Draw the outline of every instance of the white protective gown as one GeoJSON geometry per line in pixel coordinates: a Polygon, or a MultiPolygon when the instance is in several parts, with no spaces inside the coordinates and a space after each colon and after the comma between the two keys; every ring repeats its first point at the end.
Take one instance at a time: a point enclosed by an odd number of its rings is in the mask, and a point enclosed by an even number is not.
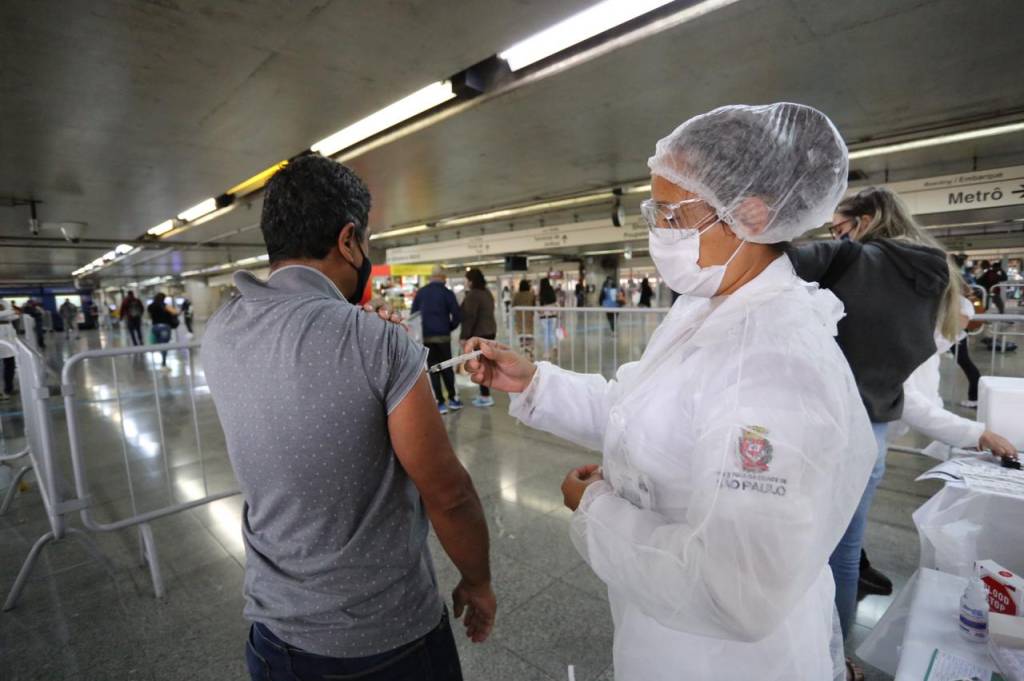
{"type": "MultiPolygon", "coordinates": [[[[940,394],[940,356],[952,346],[951,342],[936,331],[934,336],[937,352],[917,368],[904,384],[904,409],[900,420],[890,425],[887,437],[890,443],[912,429],[934,440],[942,446],[933,445],[926,448],[924,453],[944,461],[950,457],[950,447],[976,448],[985,429],[984,423],[964,418],[946,410],[940,394]]],[[[961,314],[969,320],[975,316],[973,305],[965,298],[961,297],[961,314]]],[[[967,333],[961,333],[957,340],[965,338],[967,333]]]]}
{"type": "Polygon", "coordinates": [[[833,679],[835,670],[831,649],[834,585],[827,562],[860,500],[876,456],[875,440],[850,370],[833,337],[843,308],[833,294],[797,279],[788,258],[781,257],[735,294],[715,300],[680,297],[654,335],[641,360],[620,367],[615,380],[569,372],[542,362],[529,388],[514,398],[509,412],[524,423],[602,452],[605,481],[591,485],[572,521],[572,540],[593,570],[607,584],[615,626],[614,659],[616,681],[776,681],[833,679]]]}

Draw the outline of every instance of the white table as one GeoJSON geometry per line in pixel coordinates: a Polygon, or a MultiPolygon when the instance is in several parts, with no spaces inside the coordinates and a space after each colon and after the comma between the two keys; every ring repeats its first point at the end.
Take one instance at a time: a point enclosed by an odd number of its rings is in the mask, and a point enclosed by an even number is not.
{"type": "Polygon", "coordinates": [[[985,645],[970,642],[961,637],[958,627],[959,600],[966,585],[967,579],[923,567],[916,572],[856,652],[861,659],[894,676],[897,681],[923,681],[933,654],[936,649],[994,670],[996,666],[985,645]]]}
{"type": "Polygon", "coordinates": [[[992,560],[1014,571],[1024,573],[1024,498],[987,493],[969,489],[961,482],[949,482],[912,515],[918,531],[921,547],[919,567],[931,568],[966,578],[972,574],[975,560],[992,560]]]}

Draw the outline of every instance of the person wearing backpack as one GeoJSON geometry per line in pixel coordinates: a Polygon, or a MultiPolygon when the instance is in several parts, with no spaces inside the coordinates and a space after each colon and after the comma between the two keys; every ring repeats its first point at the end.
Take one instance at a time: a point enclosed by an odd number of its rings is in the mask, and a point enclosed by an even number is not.
{"type": "Polygon", "coordinates": [[[144,306],[140,299],[136,297],[133,291],[129,291],[123,301],[120,310],[120,318],[125,321],[131,338],[132,345],[138,346],[143,345],[142,330],[142,321],[145,310],[144,306]]]}

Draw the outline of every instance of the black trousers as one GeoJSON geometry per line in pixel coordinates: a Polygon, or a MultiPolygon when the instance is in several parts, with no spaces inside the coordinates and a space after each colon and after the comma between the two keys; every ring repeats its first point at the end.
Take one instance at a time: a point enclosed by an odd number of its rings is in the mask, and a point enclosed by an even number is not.
{"type": "MultiPolygon", "coordinates": [[[[445,400],[441,389],[442,379],[447,392],[448,400],[456,399],[454,370],[450,367],[438,373],[430,373],[430,378],[435,396],[439,404],[443,404],[445,400]]],[[[452,358],[450,341],[441,343],[427,343],[428,355],[427,361],[429,367],[452,358]]]]}
{"type": "MultiPolygon", "coordinates": [[[[490,389],[484,385],[479,385],[481,397],[486,397],[490,396],[490,389]]],[[[495,334],[491,334],[487,335],[482,334],[478,336],[483,339],[490,340],[495,340],[496,336],[495,334]]]]}
{"type": "Polygon", "coordinates": [[[351,658],[335,658],[312,654],[287,644],[262,623],[253,623],[245,651],[246,662],[252,681],[321,681],[325,679],[358,679],[362,681],[462,681],[463,677],[457,649],[446,610],[438,626],[422,638],[390,651],[365,657],[351,658]]]}
{"type": "Polygon", "coordinates": [[[141,318],[136,319],[128,318],[126,321],[127,326],[130,334],[132,345],[143,345],[142,330],[141,332],[142,322],[141,318]]]}
{"type": "Polygon", "coordinates": [[[1005,314],[1005,303],[1001,295],[997,292],[994,293],[990,291],[990,294],[986,308],[986,312],[993,303],[994,303],[1000,314],[1005,314]]]}
{"type": "Polygon", "coordinates": [[[968,345],[968,338],[964,338],[958,342],[956,346],[951,352],[955,350],[956,360],[959,366],[963,371],[969,382],[968,395],[968,400],[976,401],[978,397],[978,386],[981,375],[980,371],[973,362],[969,354],[968,345]]]}
{"type": "Polygon", "coordinates": [[[3,389],[6,394],[12,394],[14,389],[15,362],[15,358],[11,357],[3,358],[3,389]]]}

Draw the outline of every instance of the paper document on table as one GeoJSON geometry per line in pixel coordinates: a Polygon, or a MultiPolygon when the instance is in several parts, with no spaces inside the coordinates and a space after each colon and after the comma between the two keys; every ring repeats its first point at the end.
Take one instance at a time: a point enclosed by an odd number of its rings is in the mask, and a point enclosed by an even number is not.
{"type": "Polygon", "coordinates": [[[1024,681],[1024,649],[1011,649],[996,645],[990,639],[989,646],[989,651],[1006,681],[1024,681]]]}
{"type": "Polygon", "coordinates": [[[963,680],[978,681],[1005,681],[1002,676],[995,672],[990,668],[983,667],[957,656],[935,649],[930,662],[923,681],[959,681],[963,680]]]}
{"type": "Polygon", "coordinates": [[[983,458],[975,457],[955,458],[937,465],[917,478],[917,481],[932,479],[940,480],[952,484],[962,484],[974,491],[1018,498],[1024,498],[1024,471],[1003,468],[989,456],[983,458]]]}
{"type": "Polygon", "coordinates": [[[915,481],[920,481],[934,479],[946,482],[963,482],[963,466],[960,464],[966,459],[951,459],[940,464],[930,469],[918,477],[915,481]]]}

